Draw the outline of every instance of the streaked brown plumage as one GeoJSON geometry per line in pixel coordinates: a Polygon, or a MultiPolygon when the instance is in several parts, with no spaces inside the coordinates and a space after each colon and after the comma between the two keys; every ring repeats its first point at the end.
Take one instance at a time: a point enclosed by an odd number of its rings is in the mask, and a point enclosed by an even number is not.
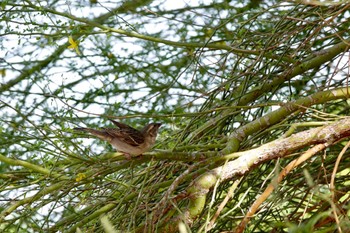
{"type": "Polygon", "coordinates": [[[158,130],[162,123],[152,123],[147,125],[140,131],[132,127],[122,123],[112,120],[111,120],[115,126],[119,128],[103,128],[99,130],[88,128],[74,128],[74,130],[83,131],[88,132],[97,137],[110,143],[116,150],[125,154],[128,159],[131,156],[136,156],[141,154],[149,150],[154,144],[157,136],[158,130]]]}

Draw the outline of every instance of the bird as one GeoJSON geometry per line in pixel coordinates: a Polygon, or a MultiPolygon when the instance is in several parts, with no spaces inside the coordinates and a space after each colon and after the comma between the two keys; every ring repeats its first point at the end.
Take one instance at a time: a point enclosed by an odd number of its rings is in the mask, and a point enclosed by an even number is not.
{"type": "Polygon", "coordinates": [[[142,130],[138,130],[126,124],[114,120],[108,119],[118,128],[101,128],[100,130],[89,128],[77,127],[72,129],[78,131],[82,131],[90,133],[98,138],[108,142],[118,151],[123,153],[127,159],[131,159],[133,157],[141,155],[149,150],[155,143],[159,128],[163,124],[159,123],[151,123],[145,126],[142,130]]]}

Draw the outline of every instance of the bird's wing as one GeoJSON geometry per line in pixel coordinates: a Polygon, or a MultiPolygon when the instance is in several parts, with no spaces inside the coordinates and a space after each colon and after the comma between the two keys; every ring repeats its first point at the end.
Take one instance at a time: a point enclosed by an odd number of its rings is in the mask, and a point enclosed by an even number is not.
{"type": "Polygon", "coordinates": [[[119,129],[115,128],[103,128],[102,131],[106,133],[113,138],[117,138],[117,139],[126,143],[133,146],[138,146],[144,142],[145,140],[143,134],[139,131],[131,127],[127,127],[129,128],[123,128],[119,129]]]}
{"type": "Polygon", "coordinates": [[[137,130],[132,127],[126,124],[110,119],[109,119],[112,123],[120,129],[125,130],[137,130]]]}

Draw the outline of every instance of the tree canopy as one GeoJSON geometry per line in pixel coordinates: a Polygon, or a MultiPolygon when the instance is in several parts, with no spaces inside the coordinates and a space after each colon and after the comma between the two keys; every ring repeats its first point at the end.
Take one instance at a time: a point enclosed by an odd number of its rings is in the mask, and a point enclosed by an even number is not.
{"type": "Polygon", "coordinates": [[[260,0],[214,1],[151,1],[132,0],[48,1],[4,1],[0,2],[0,76],[0,230],[4,232],[275,232],[350,232],[349,176],[350,158],[347,139],[350,135],[349,100],[349,48],[350,4],[346,1],[264,1],[260,0]],[[139,129],[151,122],[162,122],[156,145],[143,155],[127,159],[109,144],[90,135],[73,131],[74,127],[100,128],[113,126],[111,118],[139,129]]]}

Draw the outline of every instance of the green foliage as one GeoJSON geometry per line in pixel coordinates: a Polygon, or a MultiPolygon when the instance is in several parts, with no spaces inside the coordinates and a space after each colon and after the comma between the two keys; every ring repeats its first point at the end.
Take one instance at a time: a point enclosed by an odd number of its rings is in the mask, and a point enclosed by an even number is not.
{"type": "MultiPolygon", "coordinates": [[[[236,154],[253,149],[284,136],[286,132],[293,134],[314,126],[300,124],[288,132],[292,124],[320,121],[333,121],[349,114],[348,93],[327,94],[348,86],[349,5],[345,3],[322,6],[313,1],[313,5],[295,1],[217,1],[179,2],[173,7],[173,1],[57,1],[1,1],[0,28],[0,68],[1,74],[0,99],[0,230],[6,232],[46,232],[51,231],[80,232],[154,232],[177,231],[178,223],[194,232],[218,232],[235,230],[255,200],[293,158],[312,147],[305,145],[277,160],[259,161],[247,171],[238,173],[234,178],[222,179],[214,174],[213,170],[225,166],[224,155],[234,162],[236,154]],[[73,131],[76,126],[96,128],[110,126],[109,117],[140,128],[151,121],[163,123],[154,151],[127,161],[107,143],[73,131]]],[[[345,153],[336,171],[335,190],[330,190],[330,182],[335,162],[344,145],[338,142],[329,145],[323,154],[318,154],[288,175],[264,203],[245,228],[247,232],[328,232],[342,228],[345,233],[349,218],[349,153],[345,153]]]]}

